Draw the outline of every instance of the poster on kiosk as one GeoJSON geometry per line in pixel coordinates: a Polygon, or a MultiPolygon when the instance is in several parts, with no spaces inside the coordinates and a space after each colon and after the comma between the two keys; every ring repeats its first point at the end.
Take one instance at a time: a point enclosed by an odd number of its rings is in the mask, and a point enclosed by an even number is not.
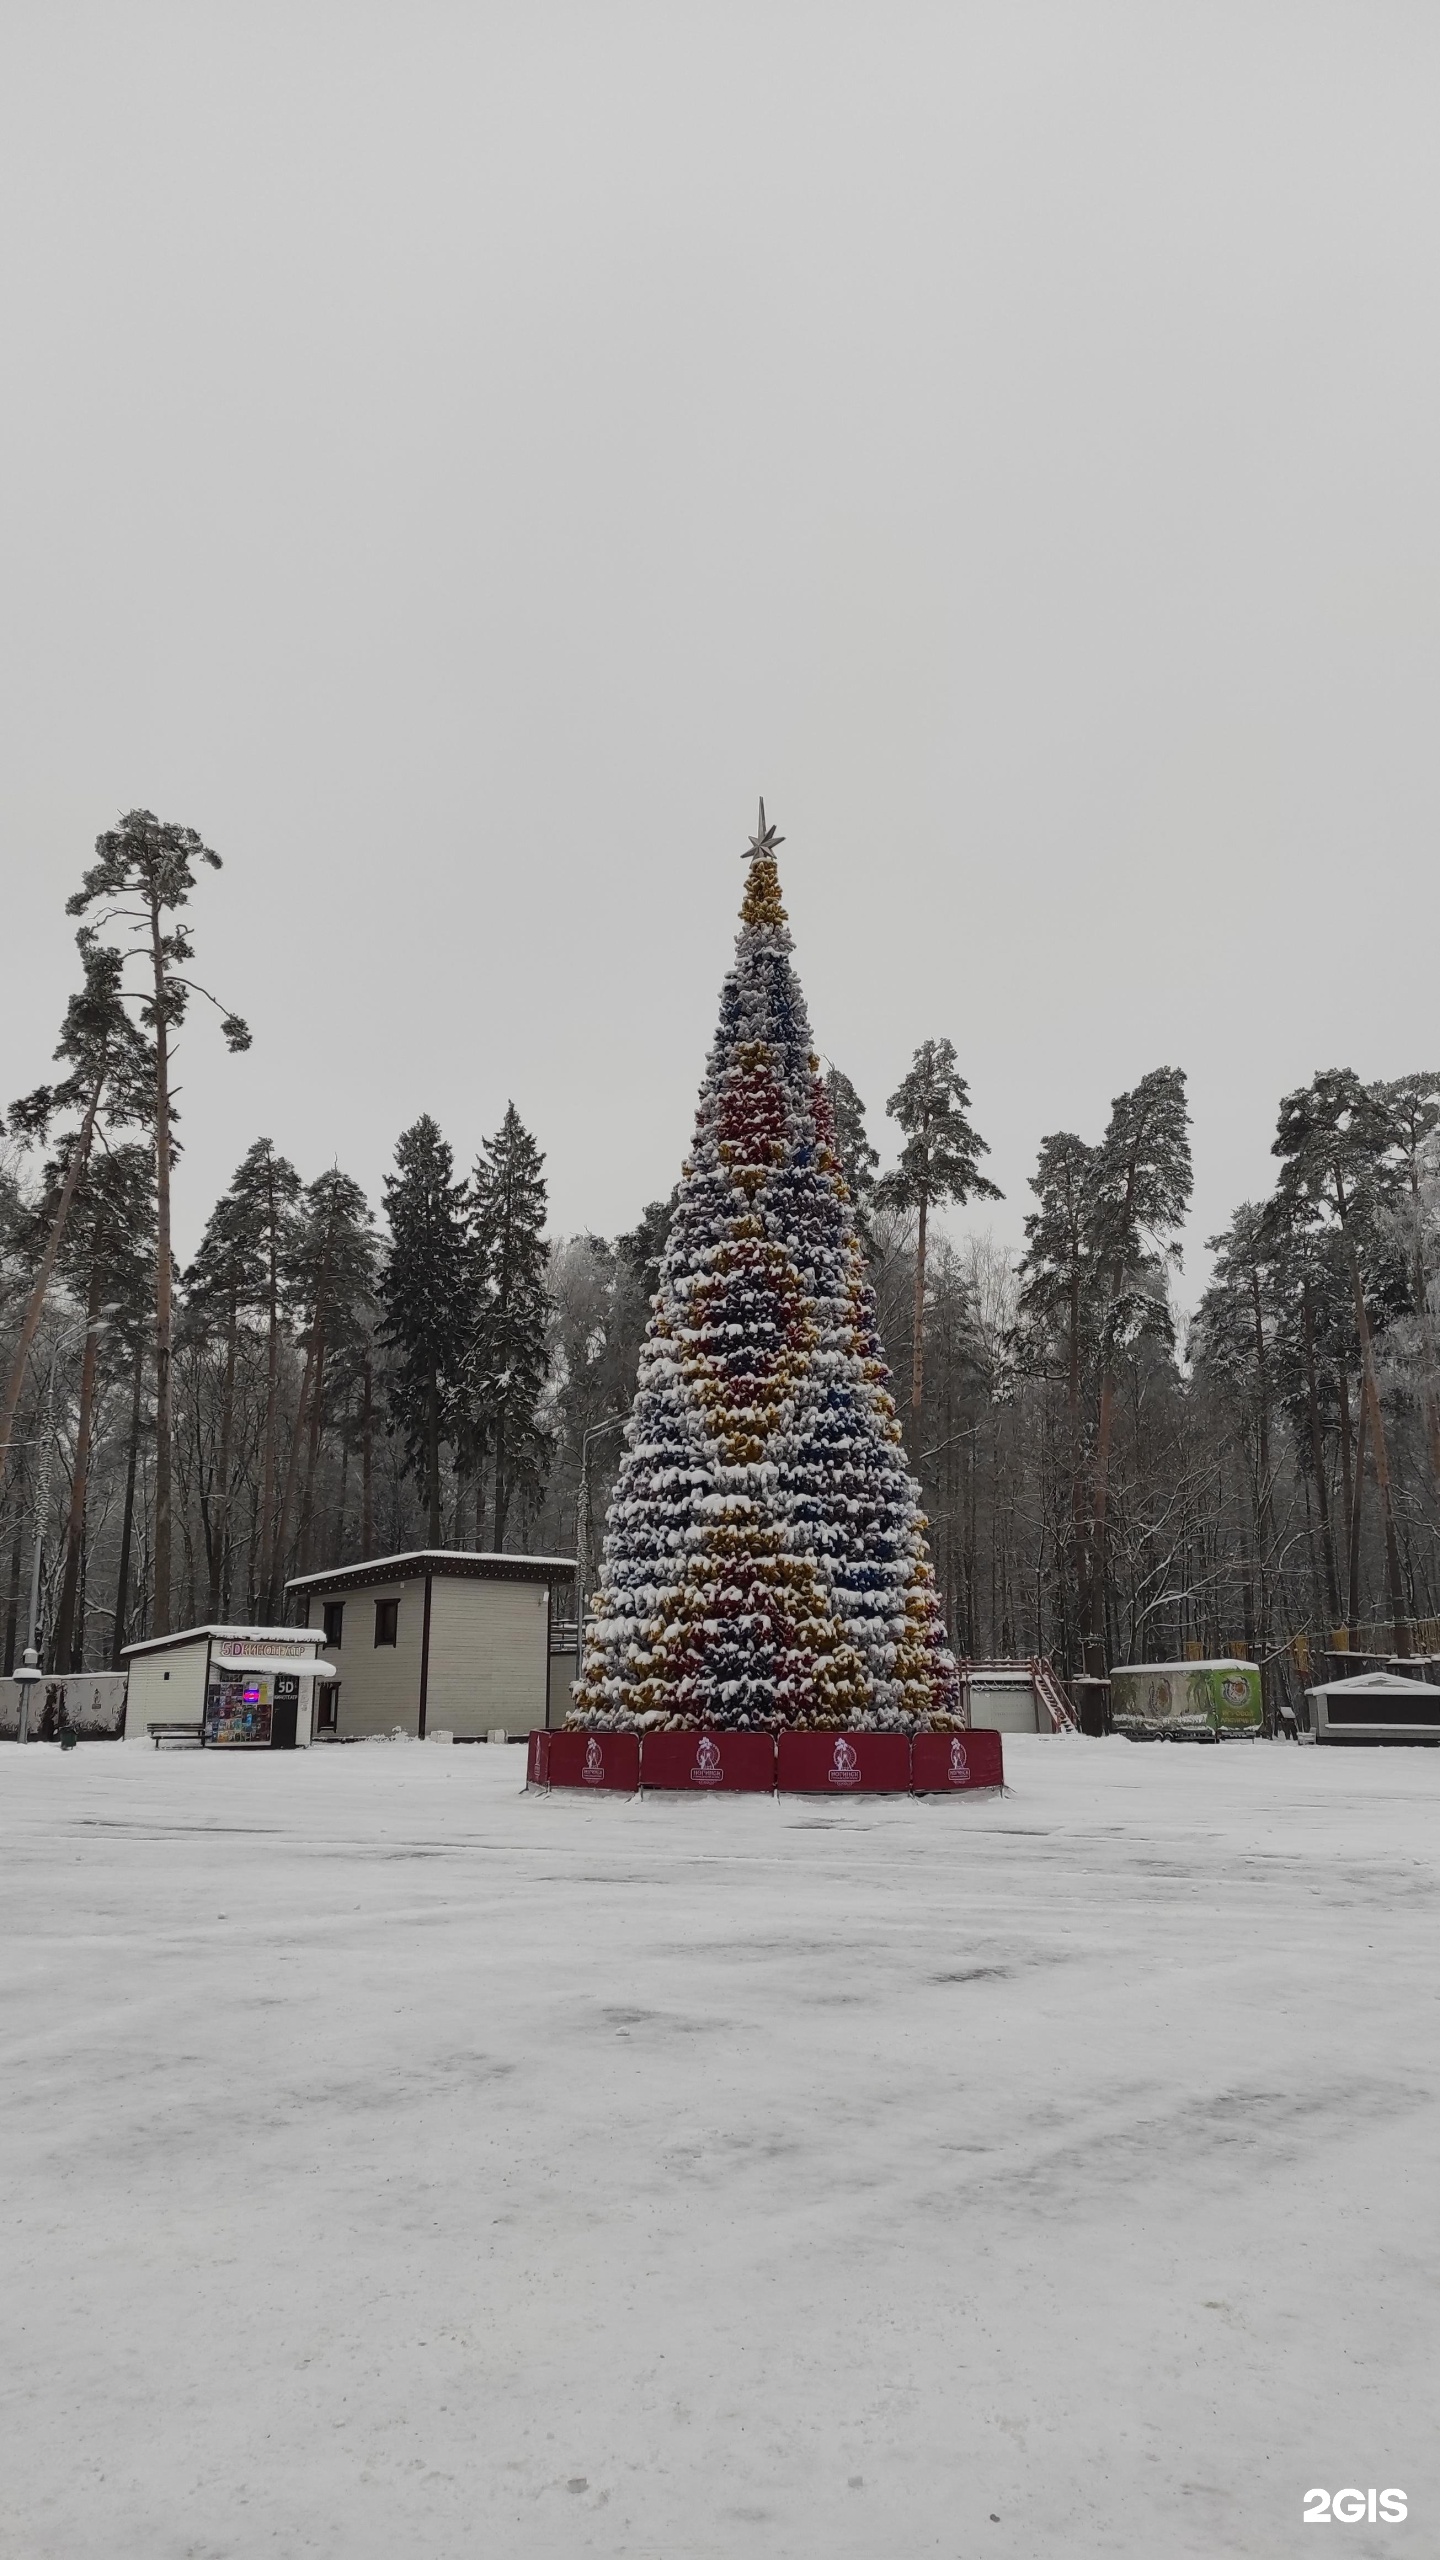
{"type": "Polygon", "coordinates": [[[282,1747],[295,1741],[299,1694],[298,1675],[221,1670],[207,1692],[204,1739],[207,1746],[282,1747]]]}

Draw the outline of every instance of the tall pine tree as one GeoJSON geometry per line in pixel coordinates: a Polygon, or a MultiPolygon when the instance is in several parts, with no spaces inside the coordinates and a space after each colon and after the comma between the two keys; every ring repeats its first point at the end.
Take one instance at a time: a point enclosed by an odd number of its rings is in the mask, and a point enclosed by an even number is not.
{"type": "Polygon", "coordinates": [[[485,1143],[473,1171],[471,1233],[476,1309],[475,1406],[480,1447],[493,1463],[494,1548],[503,1553],[515,1499],[537,1504],[543,1490],[551,1449],[538,1416],[546,1380],[549,1301],[546,1283],[548,1255],[543,1238],[548,1195],[542,1172],[544,1160],[511,1102],[497,1136],[485,1143]]]}
{"type": "MultiPolygon", "coordinates": [[[[151,1036],[154,1065],[153,1117],[156,1172],[155,1374],[156,1416],[154,1507],[155,1634],[169,1633],[172,1592],[173,1354],[173,1267],[171,1225],[171,1185],[175,1116],[172,1092],[173,1050],[193,992],[219,1002],[186,973],[194,954],[183,915],[196,884],[196,864],[219,870],[222,860],[192,828],[158,820],[150,810],[136,809],[96,839],[96,858],[67,904],[67,913],[83,915],[100,902],[103,922],[94,931],[120,934],[127,946],[121,960],[138,962],[145,990],[139,1018],[151,1036]]],[[[222,1009],[222,1033],[231,1051],[248,1049],[252,1037],[243,1019],[222,1009]]]]}
{"type": "Polygon", "coordinates": [[[428,1543],[437,1548],[442,1539],[441,1448],[454,1444],[462,1416],[473,1331],[472,1263],[467,1236],[465,1184],[454,1179],[452,1152],[432,1117],[424,1115],[399,1138],[395,1170],[383,1187],[391,1240],[379,1284],[383,1318],[381,1338],[395,1356],[387,1384],[391,1424],[401,1435],[407,1469],[420,1483],[426,1510],[428,1543]]]}
{"type": "Polygon", "coordinates": [[[775,835],[762,810],[751,846],[740,930],[647,1332],[624,1459],[612,1500],[598,1602],[589,1630],[574,1716],[583,1725],[913,1729],[958,1715],[958,1676],[945,1644],[917,1497],[904,1457],[828,1096],[813,1048],[779,887],[775,835]]]}

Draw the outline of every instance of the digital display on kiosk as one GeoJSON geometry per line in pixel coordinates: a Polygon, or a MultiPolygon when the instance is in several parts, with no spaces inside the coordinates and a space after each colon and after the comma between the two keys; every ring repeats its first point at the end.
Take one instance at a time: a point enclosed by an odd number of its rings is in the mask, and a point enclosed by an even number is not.
{"type": "Polygon", "coordinates": [[[270,1678],[240,1673],[220,1674],[218,1683],[210,1687],[207,1698],[204,1739],[208,1746],[269,1746],[272,1739],[273,1709],[273,1683],[270,1678]]]}

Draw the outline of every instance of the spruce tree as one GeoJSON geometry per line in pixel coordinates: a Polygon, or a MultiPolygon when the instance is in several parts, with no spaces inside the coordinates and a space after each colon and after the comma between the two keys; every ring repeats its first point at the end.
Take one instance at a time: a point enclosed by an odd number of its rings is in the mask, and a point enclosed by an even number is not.
{"type": "Polygon", "coordinates": [[[247,1207],[236,1194],[244,1169],[230,1189],[221,1195],[207,1220],[195,1258],[183,1277],[183,1292],[188,1332],[211,1336],[218,1330],[222,1347],[218,1440],[210,1500],[202,1500],[202,1527],[206,1545],[209,1620],[219,1620],[230,1536],[236,1397],[242,1313],[259,1302],[263,1286],[261,1245],[247,1207]]]}
{"type": "MultiPolygon", "coordinates": [[[[253,1142],[209,1222],[186,1289],[199,1307],[224,1308],[227,1333],[227,1379],[233,1396],[233,1369],[229,1359],[239,1319],[251,1311],[263,1319],[266,1347],[257,1508],[258,1554],[252,1558],[252,1580],[261,1619],[272,1620],[279,1606],[276,1548],[282,1349],[289,1318],[290,1279],[302,1185],[297,1169],[267,1137],[253,1142]]],[[[223,1535],[211,1556],[212,1588],[225,1550],[223,1535]]],[[[227,1505],[227,1483],[222,1481],[221,1503],[227,1505]]]]}
{"type": "Polygon", "coordinates": [[[305,1573],[310,1561],[309,1544],[322,1423],[334,1368],[358,1344],[373,1302],[377,1258],[371,1211],[359,1184],[333,1166],[308,1186],[297,1223],[288,1276],[304,1349],[304,1364],[282,1487],[276,1547],[284,1566],[292,1517],[298,1514],[296,1572],[305,1573]]]}
{"type": "Polygon", "coordinates": [[[979,1158],[989,1151],[969,1121],[969,1089],[958,1071],[953,1043],[946,1039],[924,1041],[914,1053],[911,1069],[887,1105],[887,1113],[898,1121],[906,1140],[897,1169],[877,1187],[882,1203],[917,1213],[913,1309],[911,1406],[914,1427],[919,1425],[924,1393],[924,1316],[928,1226],[930,1211],[949,1202],[963,1206],[971,1197],[1002,1198],[1000,1190],[979,1171],[979,1158]]]}
{"type": "Polygon", "coordinates": [[[441,1449],[454,1441],[461,1421],[473,1331],[472,1266],[467,1234],[465,1184],[454,1179],[453,1154],[432,1117],[424,1115],[397,1141],[395,1173],[385,1179],[384,1198],[391,1239],[380,1282],[383,1341],[395,1356],[387,1384],[391,1425],[401,1436],[406,1468],[420,1483],[426,1511],[428,1544],[437,1548],[441,1540],[441,1449]]]}
{"type": "Polygon", "coordinates": [[[494,1548],[502,1553],[516,1496],[535,1504],[543,1491],[551,1444],[538,1416],[546,1381],[549,1303],[544,1227],[548,1200],[541,1155],[511,1102],[497,1136],[485,1143],[474,1169],[471,1193],[471,1241],[474,1300],[477,1312],[474,1401],[479,1446],[493,1461],[494,1548]]]}
{"type": "Polygon", "coordinates": [[[1068,1485],[1067,1531],[1081,1624],[1090,1622],[1089,1588],[1093,1565],[1086,1466],[1086,1412],[1093,1383],[1097,1330],[1097,1234],[1098,1152],[1073,1132],[1060,1131],[1042,1138],[1037,1169],[1029,1184],[1041,1205],[1024,1220],[1026,1247],[1020,1266],[1021,1349],[1029,1367],[1044,1374],[1059,1368],[1064,1380],[1068,1485]]]}
{"type": "Polygon", "coordinates": [[[1086,1589],[1084,1627],[1087,1672],[1102,1677],[1107,1667],[1108,1533],[1110,1477],[1119,1350],[1145,1332],[1170,1340],[1172,1331],[1166,1290],[1167,1270],[1181,1260],[1177,1233],[1189,1206],[1193,1180],[1185,1071],[1168,1067],[1149,1071],[1135,1087],[1117,1096],[1096,1158],[1091,1203],[1092,1232],[1101,1299],[1098,1324],[1100,1381],[1091,1509],[1091,1560],[1086,1589]]]}
{"type": "Polygon", "coordinates": [[[835,1125],[837,1150],[849,1191],[853,1213],[861,1236],[869,1244],[877,1183],[879,1155],[869,1141],[864,1105],[853,1083],[841,1070],[831,1065],[824,1079],[835,1125]]]}
{"type": "Polygon", "coordinates": [[[915,1487],[906,1466],[829,1098],[815,1057],[779,887],[775,836],[762,810],[749,861],[739,934],[647,1331],[574,1713],[581,1725],[872,1728],[908,1731],[957,1716],[959,1682],[943,1636],[915,1487]]]}

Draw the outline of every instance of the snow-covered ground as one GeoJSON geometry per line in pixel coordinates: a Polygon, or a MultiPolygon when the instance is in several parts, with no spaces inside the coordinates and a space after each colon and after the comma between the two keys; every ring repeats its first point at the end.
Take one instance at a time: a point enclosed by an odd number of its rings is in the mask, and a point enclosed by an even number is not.
{"type": "Polygon", "coordinates": [[[393,1743],[270,1757],[2,1748],[0,2546],[8,2560],[472,2560],[811,2560],[1069,2560],[1305,2551],[1305,2490],[1401,2486],[1409,2523],[1341,2528],[1340,2554],[1440,2550],[1436,2385],[1440,1754],[1222,1749],[1007,1740],[1010,1796],[933,1803],[525,1798],[521,1752],[393,1743]]]}

